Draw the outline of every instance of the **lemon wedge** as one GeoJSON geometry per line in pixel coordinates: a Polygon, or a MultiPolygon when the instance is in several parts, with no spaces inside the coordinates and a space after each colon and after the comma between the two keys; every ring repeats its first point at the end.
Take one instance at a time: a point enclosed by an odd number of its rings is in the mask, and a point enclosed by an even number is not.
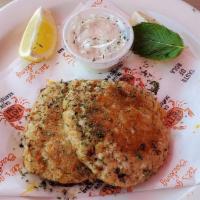
{"type": "Polygon", "coordinates": [[[144,13],[140,11],[135,11],[132,15],[130,21],[131,25],[134,26],[140,23],[144,22],[159,23],[152,17],[151,17],[144,13]]]}
{"type": "Polygon", "coordinates": [[[31,18],[26,28],[21,41],[19,49],[19,55],[23,58],[32,62],[39,62],[47,59],[51,57],[53,54],[55,50],[57,39],[57,30],[55,22],[49,10],[44,9],[40,7],[35,12],[31,18]]]}

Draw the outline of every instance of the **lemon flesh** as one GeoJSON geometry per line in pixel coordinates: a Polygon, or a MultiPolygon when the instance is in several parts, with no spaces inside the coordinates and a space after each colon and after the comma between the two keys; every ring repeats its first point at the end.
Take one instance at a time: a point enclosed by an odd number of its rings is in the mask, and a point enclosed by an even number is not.
{"type": "Polygon", "coordinates": [[[19,51],[19,55],[23,58],[30,61],[35,62],[39,62],[47,59],[51,57],[53,54],[55,50],[57,39],[57,31],[55,22],[51,14],[48,10],[42,8],[38,8],[35,12],[33,16],[31,18],[26,28],[21,41],[19,51]]]}

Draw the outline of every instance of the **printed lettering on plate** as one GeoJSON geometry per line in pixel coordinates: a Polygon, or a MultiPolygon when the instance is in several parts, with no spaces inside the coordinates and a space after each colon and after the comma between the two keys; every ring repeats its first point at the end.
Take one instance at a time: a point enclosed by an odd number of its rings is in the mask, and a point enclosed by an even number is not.
{"type": "Polygon", "coordinates": [[[18,98],[11,92],[5,96],[1,98],[0,99],[0,122],[4,121],[5,125],[7,121],[11,126],[17,130],[22,131],[24,130],[24,126],[22,124],[22,119],[25,118],[26,118],[26,116],[30,111],[30,109],[25,106],[29,104],[28,99],[18,98]]]}

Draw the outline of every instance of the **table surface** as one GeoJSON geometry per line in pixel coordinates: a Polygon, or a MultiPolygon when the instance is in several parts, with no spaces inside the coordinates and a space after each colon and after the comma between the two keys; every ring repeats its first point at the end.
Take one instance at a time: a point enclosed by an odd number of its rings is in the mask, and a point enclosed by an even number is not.
{"type": "Polygon", "coordinates": [[[185,0],[186,2],[192,5],[200,10],[200,0],[185,0]]]}

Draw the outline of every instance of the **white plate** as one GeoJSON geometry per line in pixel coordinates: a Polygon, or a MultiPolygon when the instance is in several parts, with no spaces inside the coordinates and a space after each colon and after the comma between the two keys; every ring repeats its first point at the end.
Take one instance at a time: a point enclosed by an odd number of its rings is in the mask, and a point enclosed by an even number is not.
{"type": "MultiPolygon", "coordinates": [[[[7,69],[7,67],[18,55],[17,51],[23,30],[28,20],[36,8],[43,6],[51,9],[54,13],[56,17],[64,19],[69,12],[81,1],[77,0],[16,0],[0,9],[0,57],[0,73],[7,69]]],[[[116,0],[115,3],[123,10],[130,14],[135,10],[146,10],[168,26],[176,30],[181,30],[184,34],[184,40],[187,40],[196,56],[200,55],[200,46],[196,44],[200,43],[197,38],[200,38],[200,30],[199,25],[200,17],[200,13],[196,10],[182,1],[180,0],[170,0],[166,1],[154,0],[116,0]]],[[[129,199],[133,200],[135,199],[139,200],[140,199],[144,200],[149,199],[159,200],[178,199],[199,199],[197,194],[200,194],[200,187],[196,186],[196,187],[185,188],[177,190],[161,190],[144,192],[130,193],[114,196],[92,198],[95,199],[129,199]]]]}

